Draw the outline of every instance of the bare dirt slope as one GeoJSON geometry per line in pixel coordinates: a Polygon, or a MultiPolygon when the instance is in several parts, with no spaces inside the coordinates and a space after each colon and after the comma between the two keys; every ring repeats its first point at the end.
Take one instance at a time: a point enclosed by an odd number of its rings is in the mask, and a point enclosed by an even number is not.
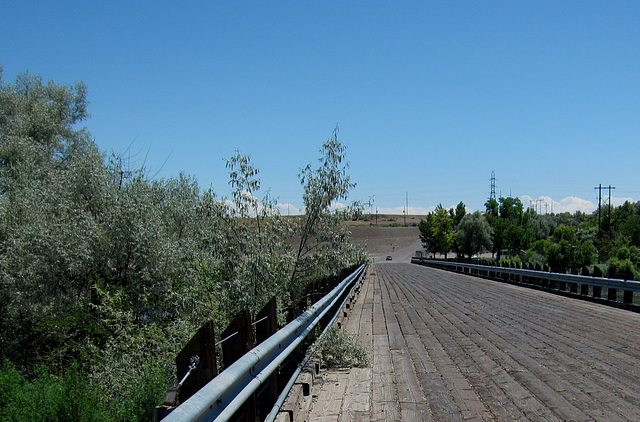
{"type": "Polygon", "coordinates": [[[385,260],[386,256],[392,256],[393,261],[408,262],[415,253],[416,250],[421,250],[422,246],[419,237],[419,229],[416,227],[394,227],[372,226],[351,226],[347,228],[352,232],[352,238],[356,244],[362,245],[372,258],[375,261],[385,260]]]}

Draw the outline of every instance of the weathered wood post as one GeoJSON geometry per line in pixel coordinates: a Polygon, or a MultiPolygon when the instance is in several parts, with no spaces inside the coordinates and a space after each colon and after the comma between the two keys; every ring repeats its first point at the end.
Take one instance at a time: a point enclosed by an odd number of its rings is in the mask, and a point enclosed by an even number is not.
{"type": "Polygon", "coordinates": [[[159,421],[166,417],[177,405],[176,400],[178,397],[181,403],[185,401],[203,387],[217,375],[217,370],[215,346],[215,333],[213,321],[208,321],[200,327],[192,338],[176,357],[176,365],[177,379],[180,381],[184,380],[181,386],[172,387],[167,390],[163,406],[157,407],[155,411],[155,420],[159,421]],[[183,378],[191,370],[187,379],[183,378]]]}
{"type": "Polygon", "coordinates": [[[198,364],[192,371],[180,389],[179,396],[181,402],[183,402],[193,395],[217,375],[217,370],[215,346],[215,337],[214,322],[211,320],[201,326],[190,341],[181,351],[176,358],[177,375],[179,380],[188,372],[192,357],[197,355],[200,359],[198,364]]]}
{"type": "MultiPolygon", "coordinates": [[[[278,331],[277,312],[277,301],[275,295],[262,309],[257,315],[255,324],[256,332],[256,345],[258,345],[267,339],[272,335],[278,331]]],[[[279,392],[278,393],[277,373],[273,373],[264,383],[264,388],[256,393],[256,397],[258,414],[260,420],[264,420],[271,410],[272,406],[277,400],[279,392]]]]}
{"type": "Polygon", "coordinates": [[[580,284],[580,294],[583,296],[588,296],[589,292],[589,286],[590,285],[582,283],[584,284],[580,284]]]}
{"type": "MultiPolygon", "coordinates": [[[[602,287],[600,286],[595,286],[595,284],[592,288],[592,297],[597,298],[601,298],[602,296],[602,287]]],[[[593,273],[593,277],[602,277],[602,274],[603,275],[601,270],[598,266],[594,266],[593,273]]]]}
{"type": "MultiPolygon", "coordinates": [[[[240,311],[222,334],[222,339],[226,340],[222,343],[223,357],[223,362],[226,369],[241,357],[253,348],[253,333],[250,312],[247,310],[240,311]]],[[[233,420],[240,420],[253,422],[257,420],[257,416],[255,395],[252,395],[242,407],[234,415],[233,420]]]]}

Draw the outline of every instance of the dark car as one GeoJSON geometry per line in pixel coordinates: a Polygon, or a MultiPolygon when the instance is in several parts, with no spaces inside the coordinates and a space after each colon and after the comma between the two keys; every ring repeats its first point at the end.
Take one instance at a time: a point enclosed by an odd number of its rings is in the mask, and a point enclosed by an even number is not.
{"type": "Polygon", "coordinates": [[[392,260],[392,256],[387,256],[386,259],[387,261],[391,261],[392,260]]]}

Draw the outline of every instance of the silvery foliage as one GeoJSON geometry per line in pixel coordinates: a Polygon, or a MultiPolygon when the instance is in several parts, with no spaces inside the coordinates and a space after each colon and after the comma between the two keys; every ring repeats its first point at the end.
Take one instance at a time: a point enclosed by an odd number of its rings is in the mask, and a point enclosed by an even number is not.
{"type": "Polygon", "coordinates": [[[296,230],[299,241],[295,252],[295,264],[291,275],[289,287],[297,296],[310,280],[329,275],[357,262],[364,262],[366,257],[362,250],[354,246],[348,239],[348,231],[340,225],[341,217],[340,213],[332,213],[330,207],[337,201],[347,199],[349,191],[355,186],[348,173],[349,164],[345,162],[346,147],[338,139],[338,127],[336,126],[331,137],[323,144],[320,150],[319,166],[313,169],[310,163],[302,168],[299,174],[300,181],[304,188],[303,200],[305,214],[298,222],[296,230]]]}
{"type": "Polygon", "coordinates": [[[225,162],[229,172],[229,183],[232,189],[232,206],[228,207],[224,220],[227,224],[229,237],[228,244],[233,245],[227,257],[234,271],[226,281],[229,303],[234,305],[233,313],[247,308],[255,314],[275,295],[282,296],[284,283],[292,267],[292,254],[287,241],[291,234],[291,228],[289,222],[281,216],[277,208],[277,202],[268,192],[259,200],[257,196],[260,190],[259,169],[253,165],[249,155],[244,155],[238,152],[225,162]]]}
{"type": "Polygon", "coordinates": [[[275,294],[288,298],[287,290],[308,280],[312,274],[329,274],[363,258],[349,240],[328,208],[333,200],[344,198],[352,185],[342,162],[345,150],[335,136],[322,147],[321,167],[313,170],[308,166],[301,171],[306,215],[299,218],[284,218],[278,214],[275,201],[268,193],[258,200],[256,196],[260,189],[259,172],[245,155],[237,154],[227,162],[233,194],[232,205],[217,197],[211,188],[202,190],[194,178],[182,174],[166,179],[151,178],[143,166],[134,166],[121,155],[100,153],[86,129],[78,126],[87,118],[86,86],[81,83],[71,86],[45,83],[38,77],[23,73],[14,84],[0,83],[0,353],[28,367],[41,360],[62,364],[76,358],[91,362],[93,382],[112,392],[128,377],[142,377],[150,361],[157,361],[171,372],[174,356],[203,322],[213,317],[220,331],[237,310],[245,308],[255,312],[275,294]]]}
{"type": "Polygon", "coordinates": [[[85,129],[73,127],[86,118],[86,86],[81,83],[71,86],[61,86],[51,82],[44,84],[40,78],[26,73],[18,76],[15,84],[7,84],[0,80],[0,282],[2,286],[2,305],[0,322],[3,338],[3,352],[17,352],[26,360],[38,354],[35,347],[24,348],[25,343],[30,344],[34,327],[55,347],[65,347],[55,343],[58,339],[73,335],[73,328],[66,324],[56,323],[77,309],[78,304],[86,300],[92,272],[92,250],[98,239],[95,216],[104,206],[101,192],[105,176],[100,155],[85,129]]]}
{"type": "Polygon", "coordinates": [[[464,215],[457,227],[455,236],[461,252],[468,255],[470,257],[475,254],[492,249],[492,242],[491,238],[493,233],[493,229],[479,211],[473,213],[464,215]]]}

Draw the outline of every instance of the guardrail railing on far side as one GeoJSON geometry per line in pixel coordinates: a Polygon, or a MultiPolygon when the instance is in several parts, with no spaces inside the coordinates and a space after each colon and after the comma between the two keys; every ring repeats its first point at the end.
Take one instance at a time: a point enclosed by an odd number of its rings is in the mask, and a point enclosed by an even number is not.
{"type": "Polygon", "coordinates": [[[608,302],[612,304],[636,310],[640,304],[640,282],[632,280],[623,280],[581,275],[557,273],[517,268],[491,266],[451,261],[434,260],[425,258],[413,257],[411,262],[419,264],[497,280],[516,283],[555,292],[568,294],[608,302]]]}

